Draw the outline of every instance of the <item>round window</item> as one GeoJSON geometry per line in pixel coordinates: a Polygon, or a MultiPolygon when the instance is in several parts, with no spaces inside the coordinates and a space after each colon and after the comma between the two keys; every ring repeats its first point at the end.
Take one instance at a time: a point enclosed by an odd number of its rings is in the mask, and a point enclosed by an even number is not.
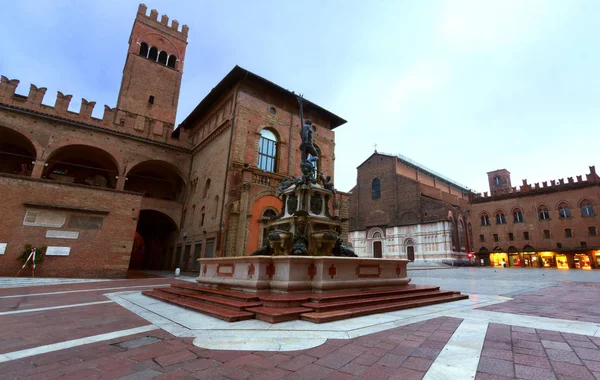
{"type": "Polygon", "coordinates": [[[270,107],[269,110],[270,113],[274,115],[275,113],[276,115],[276,109],[274,107],[270,107]]]}

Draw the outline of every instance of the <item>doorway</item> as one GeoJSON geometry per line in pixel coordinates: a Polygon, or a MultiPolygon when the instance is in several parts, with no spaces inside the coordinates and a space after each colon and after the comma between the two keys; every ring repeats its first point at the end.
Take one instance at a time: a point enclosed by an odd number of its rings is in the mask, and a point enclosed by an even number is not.
{"type": "Polygon", "coordinates": [[[173,234],[177,229],[176,225],[170,217],[160,212],[152,210],[142,210],[140,213],[129,264],[129,269],[142,270],[146,269],[159,270],[166,270],[170,269],[170,260],[166,259],[168,252],[173,250],[167,250],[168,242],[173,238],[173,234]]]}
{"type": "Polygon", "coordinates": [[[382,258],[382,242],[380,241],[374,241],[373,244],[373,257],[376,258],[382,258]]]}

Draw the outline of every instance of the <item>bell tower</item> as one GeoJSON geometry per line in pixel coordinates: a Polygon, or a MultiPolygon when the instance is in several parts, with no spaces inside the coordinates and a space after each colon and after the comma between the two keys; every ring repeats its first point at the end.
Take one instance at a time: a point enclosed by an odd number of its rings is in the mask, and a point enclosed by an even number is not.
{"type": "Polygon", "coordinates": [[[488,172],[488,177],[490,192],[491,195],[495,195],[497,191],[498,192],[502,191],[507,192],[512,188],[511,181],[510,172],[505,169],[500,169],[494,171],[488,172]]]}
{"type": "Polygon", "coordinates": [[[142,120],[158,122],[172,128],[175,122],[189,28],[184,24],[180,30],[178,21],[174,20],[169,24],[169,17],[163,14],[158,21],[158,12],[154,9],[146,16],[147,6],[140,3],[129,40],[129,45],[117,103],[117,111],[115,123],[124,124],[126,119],[136,119],[136,128],[140,122],[142,129],[144,124],[142,120]]]}

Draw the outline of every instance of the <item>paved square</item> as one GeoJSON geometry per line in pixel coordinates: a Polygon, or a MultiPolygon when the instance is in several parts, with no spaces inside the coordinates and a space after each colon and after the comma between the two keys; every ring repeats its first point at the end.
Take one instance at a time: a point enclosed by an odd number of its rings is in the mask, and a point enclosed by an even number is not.
{"type": "Polygon", "coordinates": [[[408,273],[414,283],[435,285],[470,293],[469,300],[315,325],[296,321],[272,325],[253,320],[229,324],[142,296],[140,291],[182,280],[193,281],[193,277],[98,281],[1,279],[0,298],[0,379],[103,378],[145,379],[154,378],[220,379],[415,379],[596,379],[600,378],[600,306],[597,301],[600,284],[597,272],[482,268],[457,268],[444,270],[413,270],[408,273]]]}

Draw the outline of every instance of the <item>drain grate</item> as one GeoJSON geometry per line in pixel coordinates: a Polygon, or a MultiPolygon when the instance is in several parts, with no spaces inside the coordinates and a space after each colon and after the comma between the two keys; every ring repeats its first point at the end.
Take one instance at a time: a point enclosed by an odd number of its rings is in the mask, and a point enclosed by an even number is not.
{"type": "Polygon", "coordinates": [[[152,344],[159,341],[163,340],[163,338],[156,337],[152,336],[146,336],[144,337],[138,338],[112,344],[111,345],[119,348],[128,350],[146,345],[152,344]]]}

